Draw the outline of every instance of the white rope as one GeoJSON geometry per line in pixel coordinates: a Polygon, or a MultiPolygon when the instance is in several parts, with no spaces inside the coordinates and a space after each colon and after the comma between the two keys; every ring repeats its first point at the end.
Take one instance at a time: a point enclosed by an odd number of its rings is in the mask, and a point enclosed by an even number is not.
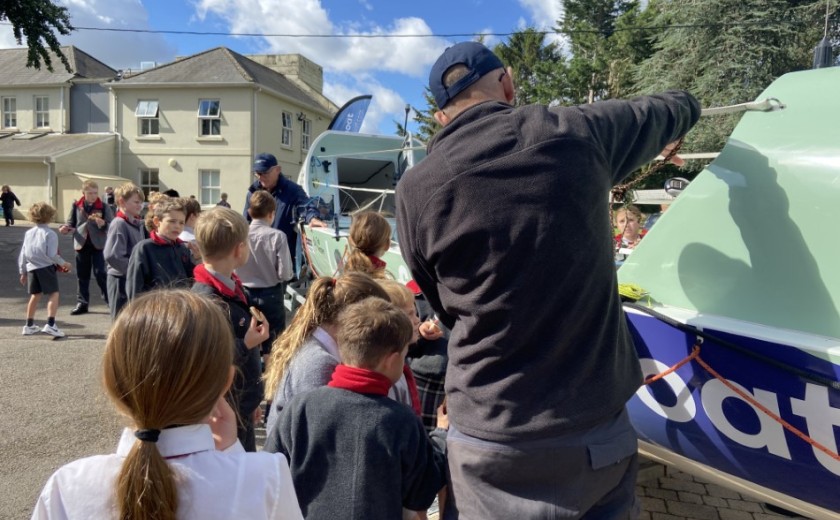
{"type": "Polygon", "coordinates": [[[389,189],[380,189],[362,188],[354,187],[343,185],[332,185],[332,184],[316,180],[312,181],[313,186],[319,187],[332,188],[337,188],[343,190],[365,192],[385,194],[395,194],[395,190],[389,189]]]}
{"type": "Polygon", "coordinates": [[[751,111],[762,111],[762,112],[779,110],[785,108],[785,105],[780,102],[777,98],[768,98],[763,100],[727,106],[707,108],[701,110],[701,116],[711,116],[729,114],[751,111]]]}

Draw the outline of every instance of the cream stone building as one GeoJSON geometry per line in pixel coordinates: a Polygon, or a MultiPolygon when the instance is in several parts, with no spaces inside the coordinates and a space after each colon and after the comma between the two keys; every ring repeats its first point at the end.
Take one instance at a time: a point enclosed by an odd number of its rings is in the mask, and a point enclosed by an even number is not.
{"type": "Polygon", "coordinates": [[[261,152],[274,153],[287,177],[295,179],[313,139],[327,128],[336,107],[320,94],[321,68],[302,57],[295,58],[266,56],[256,58],[287,73],[283,74],[229,49],[219,47],[110,83],[112,110],[112,130],[118,137],[118,175],[136,181],[146,192],[174,189],[182,196],[195,195],[203,206],[216,205],[222,192],[228,193],[231,206],[237,209],[244,207],[246,191],[254,179],[251,169],[254,155],[261,152]]]}
{"type": "Polygon", "coordinates": [[[69,209],[68,203],[80,195],[81,180],[74,173],[81,171],[103,176],[112,176],[116,170],[115,137],[109,130],[109,92],[101,85],[117,76],[117,72],[80,49],[70,46],[61,48],[70,63],[71,72],[67,71],[56,56],[52,57],[54,72],[26,67],[27,49],[0,49],[0,184],[9,184],[23,204],[16,211],[16,218],[23,218],[29,206],[37,201],[47,201],[58,209],[57,220],[63,220],[69,209]]]}

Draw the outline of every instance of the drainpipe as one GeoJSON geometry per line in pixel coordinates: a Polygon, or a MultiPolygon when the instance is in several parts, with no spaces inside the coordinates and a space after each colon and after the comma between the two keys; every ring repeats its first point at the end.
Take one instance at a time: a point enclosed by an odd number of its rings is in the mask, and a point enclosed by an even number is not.
{"type": "Polygon", "coordinates": [[[108,90],[113,93],[114,98],[113,117],[114,125],[113,132],[117,137],[117,176],[122,177],[122,145],[123,139],[121,133],[118,131],[119,125],[118,95],[111,86],[108,90]]]}
{"type": "Polygon", "coordinates": [[[62,85],[60,88],[60,106],[61,122],[60,133],[63,134],[66,132],[66,116],[64,102],[65,87],[62,85]]]}
{"type": "MultiPolygon", "coordinates": [[[[46,167],[47,176],[46,181],[47,192],[50,203],[54,208],[58,207],[57,201],[57,197],[54,193],[54,189],[52,180],[53,176],[53,164],[48,157],[44,157],[43,163],[46,167]]],[[[56,216],[60,218],[60,214],[56,216]]]]}
{"type": "MultiPolygon", "coordinates": [[[[257,119],[258,115],[257,108],[257,95],[261,90],[260,88],[256,88],[253,93],[252,120],[251,149],[250,157],[248,158],[249,164],[253,159],[257,152],[256,149],[257,137],[258,139],[257,130],[257,119]]],[[[253,179],[251,179],[250,170],[249,173],[249,186],[253,179]]]]}

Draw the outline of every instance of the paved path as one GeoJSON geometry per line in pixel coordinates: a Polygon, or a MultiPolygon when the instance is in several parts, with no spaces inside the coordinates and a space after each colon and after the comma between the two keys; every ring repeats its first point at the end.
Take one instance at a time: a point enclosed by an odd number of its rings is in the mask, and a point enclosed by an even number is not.
{"type": "MultiPolygon", "coordinates": [[[[41,334],[24,338],[21,334],[28,294],[18,282],[16,259],[26,226],[0,227],[0,367],[0,515],[0,520],[24,519],[29,517],[40,490],[51,473],[69,461],[92,454],[114,452],[122,423],[102,392],[99,380],[100,360],[110,322],[107,309],[98,297],[98,290],[91,288],[93,303],[89,315],[70,317],[69,312],[75,303],[76,277],[72,274],[60,277],[61,303],[57,318],[58,324],[69,336],[60,340],[41,334]]],[[[667,471],[660,467],[658,474],[639,484],[637,489],[643,505],[642,520],[767,520],[785,518],[768,512],[763,505],[721,487],[703,483],[683,473],[667,471]]],[[[72,263],[73,257],[71,238],[60,236],[61,253],[72,263]]],[[[46,312],[43,302],[36,315],[36,323],[43,325],[46,312]]],[[[643,475],[652,475],[649,468],[643,475]]]]}

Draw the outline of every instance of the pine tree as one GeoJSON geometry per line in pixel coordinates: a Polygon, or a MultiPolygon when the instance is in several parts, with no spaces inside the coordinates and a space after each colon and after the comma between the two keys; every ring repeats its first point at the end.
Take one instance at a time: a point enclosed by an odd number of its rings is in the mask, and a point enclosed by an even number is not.
{"type": "Polygon", "coordinates": [[[565,61],[556,43],[545,44],[545,33],[537,31],[533,28],[527,28],[511,35],[507,42],[499,43],[493,50],[507,66],[512,67],[515,90],[515,103],[519,106],[535,103],[561,102],[566,93],[562,83],[565,78],[565,61]]]}

